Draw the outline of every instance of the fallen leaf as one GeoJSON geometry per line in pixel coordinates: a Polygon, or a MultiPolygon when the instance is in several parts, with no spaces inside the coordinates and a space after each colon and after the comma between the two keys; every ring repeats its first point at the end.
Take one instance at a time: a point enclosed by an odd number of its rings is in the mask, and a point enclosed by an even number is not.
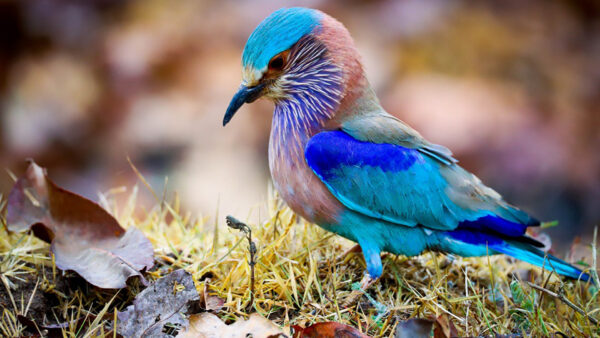
{"type": "Polygon", "coordinates": [[[436,318],[434,330],[434,338],[445,338],[456,337],[458,336],[458,332],[453,322],[449,320],[448,316],[446,314],[442,314],[436,318]]]}
{"type": "Polygon", "coordinates": [[[347,325],[335,322],[322,322],[320,323],[316,323],[308,327],[304,328],[297,325],[293,325],[294,333],[294,338],[311,338],[315,337],[332,338],[336,337],[351,338],[368,338],[369,336],[365,335],[355,328],[347,325]]]}
{"type": "Polygon", "coordinates": [[[185,331],[183,331],[176,337],[181,338],[226,338],[267,337],[271,338],[282,337],[288,337],[279,327],[267,319],[255,313],[251,315],[247,320],[240,320],[230,325],[225,324],[220,318],[211,313],[203,313],[190,316],[190,323],[189,328],[185,331]]]}
{"type": "Polygon", "coordinates": [[[196,306],[200,298],[193,281],[192,275],[184,270],[179,269],[159,279],[138,294],[132,304],[123,311],[118,313],[117,332],[126,337],[173,337],[181,330],[187,329],[189,322],[185,315],[196,306]]]}
{"type": "Polygon", "coordinates": [[[582,243],[581,237],[577,236],[573,241],[569,250],[566,260],[573,264],[578,264],[585,267],[590,267],[592,263],[593,251],[590,243],[582,243]]]}
{"type": "MultiPolygon", "coordinates": [[[[552,241],[549,235],[538,228],[534,227],[530,227],[528,228],[527,229],[527,235],[532,238],[543,244],[543,248],[539,248],[545,252],[552,252],[552,241]]],[[[540,228],[544,229],[543,227],[540,228]]]]}
{"type": "Polygon", "coordinates": [[[208,284],[210,279],[205,282],[203,291],[201,295],[200,304],[201,302],[201,308],[206,311],[210,311],[217,312],[221,310],[225,304],[225,300],[215,295],[210,295],[208,292],[208,284]]]}
{"type": "Polygon", "coordinates": [[[46,171],[32,161],[25,174],[19,178],[8,196],[7,211],[7,222],[9,231],[23,231],[31,228],[35,235],[51,243],[51,250],[54,254],[56,266],[62,270],[73,270],[93,285],[103,288],[122,288],[126,286],[126,280],[133,276],[142,276],[139,271],[153,266],[153,246],[140,230],[130,227],[126,232],[114,218],[97,204],[78,195],[61,188],[48,179],[46,171]]]}
{"type": "Polygon", "coordinates": [[[431,320],[420,318],[412,318],[405,321],[400,322],[397,327],[395,333],[394,338],[411,338],[430,337],[433,328],[434,322],[431,320]]]}

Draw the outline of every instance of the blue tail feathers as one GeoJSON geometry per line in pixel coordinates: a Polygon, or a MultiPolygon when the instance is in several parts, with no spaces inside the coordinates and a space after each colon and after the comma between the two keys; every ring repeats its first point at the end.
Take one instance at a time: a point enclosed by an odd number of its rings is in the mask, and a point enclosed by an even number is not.
{"type": "Polygon", "coordinates": [[[525,236],[511,238],[497,234],[491,234],[463,229],[458,229],[441,233],[438,249],[464,256],[482,256],[489,254],[502,253],[529,263],[546,269],[567,277],[584,281],[590,280],[591,276],[572,265],[560,259],[548,254],[536,247],[535,240],[525,236]]]}
{"type": "Polygon", "coordinates": [[[561,275],[574,279],[579,279],[583,281],[587,281],[591,279],[590,275],[582,271],[569,263],[564,261],[526,243],[507,240],[504,244],[494,247],[494,250],[499,252],[516,258],[537,266],[542,267],[548,270],[553,271],[561,275]]]}

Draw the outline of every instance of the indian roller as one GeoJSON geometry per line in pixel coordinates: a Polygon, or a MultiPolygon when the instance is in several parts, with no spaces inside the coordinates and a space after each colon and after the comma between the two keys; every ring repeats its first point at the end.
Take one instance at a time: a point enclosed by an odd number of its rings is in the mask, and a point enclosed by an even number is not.
{"type": "Polygon", "coordinates": [[[505,254],[572,278],[587,281],[590,276],[566,262],[543,252],[541,243],[526,235],[527,227],[540,225],[539,221],[506,202],[497,192],[483,184],[476,176],[464,170],[446,147],[428,142],[416,131],[383,109],[367,79],[359,54],[348,31],[339,21],[318,10],[303,8],[283,8],[274,12],[260,23],[249,37],[242,54],[242,83],[227,109],[223,122],[224,127],[244,103],[250,103],[261,97],[270,98],[274,106],[268,153],[270,170],[274,186],[292,210],[311,222],[359,244],[367,266],[361,287],[366,288],[382,275],[381,251],[412,256],[431,250],[463,256],[483,256],[489,254],[505,254]]]}

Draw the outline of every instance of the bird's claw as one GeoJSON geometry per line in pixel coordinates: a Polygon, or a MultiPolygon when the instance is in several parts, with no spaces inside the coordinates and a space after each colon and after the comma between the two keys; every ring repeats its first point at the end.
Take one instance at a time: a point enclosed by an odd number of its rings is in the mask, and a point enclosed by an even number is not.
{"type": "Polygon", "coordinates": [[[359,285],[353,285],[353,290],[343,303],[343,308],[354,306],[369,287],[375,283],[379,279],[372,277],[370,274],[366,273],[365,274],[361,281],[359,285]]]}

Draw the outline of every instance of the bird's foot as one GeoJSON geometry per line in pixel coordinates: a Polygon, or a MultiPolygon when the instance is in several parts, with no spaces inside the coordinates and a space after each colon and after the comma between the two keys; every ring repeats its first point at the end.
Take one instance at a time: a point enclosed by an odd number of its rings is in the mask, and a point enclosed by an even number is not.
{"type": "MultiPolygon", "coordinates": [[[[366,273],[365,274],[361,281],[359,286],[353,288],[353,290],[348,297],[347,297],[342,305],[345,308],[354,306],[369,287],[375,283],[379,278],[373,278],[370,274],[366,273]]],[[[378,304],[380,303],[374,302],[378,304]]]]}

